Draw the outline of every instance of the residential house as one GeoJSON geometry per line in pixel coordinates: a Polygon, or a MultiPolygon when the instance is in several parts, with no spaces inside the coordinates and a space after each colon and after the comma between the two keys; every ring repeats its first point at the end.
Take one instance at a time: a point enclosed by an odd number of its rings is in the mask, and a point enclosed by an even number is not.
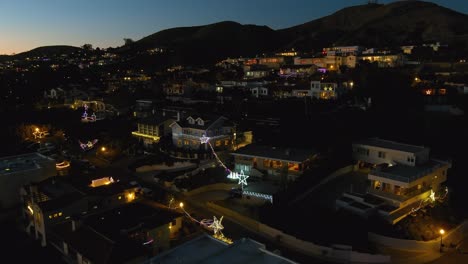
{"type": "Polygon", "coordinates": [[[400,67],[404,65],[406,60],[405,56],[403,54],[397,53],[374,53],[376,54],[366,53],[368,54],[363,54],[358,57],[359,62],[360,61],[367,61],[373,63],[377,63],[378,67],[384,68],[393,67],[400,67]]]}
{"type": "Polygon", "coordinates": [[[135,103],[133,116],[137,118],[143,118],[147,117],[152,114],[154,114],[155,104],[154,100],[148,99],[140,99],[135,101],[137,102],[135,103]]]}
{"type": "Polygon", "coordinates": [[[252,96],[253,96],[257,98],[259,97],[268,96],[268,88],[262,87],[254,87],[256,88],[252,88],[250,89],[252,96]]]}
{"type": "Polygon", "coordinates": [[[36,239],[41,241],[42,246],[47,245],[48,237],[50,226],[68,219],[73,216],[79,215],[83,216],[94,213],[126,203],[132,202],[136,199],[139,188],[120,181],[114,181],[112,177],[105,177],[103,178],[91,180],[89,185],[73,184],[62,178],[50,178],[40,182],[24,185],[19,192],[23,203],[22,208],[23,216],[26,221],[25,230],[36,239]]]}
{"type": "Polygon", "coordinates": [[[324,48],[322,53],[328,55],[334,55],[338,54],[347,55],[357,55],[361,53],[364,49],[362,46],[338,46],[334,47],[330,47],[324,48]]]}
{"type": "Polygon", "coordinates": [[[276,57],[272,57],[258,58],[258,64],[263,65],[269,68],[270,69],[279,69],[282,64],[284,64],[285,60],[284,57],[280,56],[276,57]]]}
{"type": "Polygon", "coordinates": [[[250,144],[231,153],[234,157],[234,171],[240,173],[241,171],[252,177],[263,177],[275,181],[279,181],[281,176],[285,176],[289,180],[294,180],[300,176],[309,165],[312,160],[318,154],[311,150],[291,148],[287,148],[264,146],[254,144],[250,144]]]}
{"type": "Polygon", "coordinates": [[[213,148],[223,149],[227,149],[231,147],[233,143],[235,128],[226,117],[220,116],[204,116],[192,115],[175,122],[170,125],[172,129],[172,137],[174,146],[194,150],[199,150],[201,147],[208,151],[209,147],[205,144],[202,144],[200,138],[205,136],[210,138],[210,142],[213,148]]]}
{"type": "MultiPolygon", "coordinates": [[[[358,167],[362,168],[365,167],[371,168],[367,177],[369,184],[366,197],[374,197],[385,202],[386,205],[375,209],[391,223],[395,223],[402,219],[407,215],[439,197],[446,195],[446,190],[442,185],[447,179],[447,171],[451,166],[451,162],[433,159],[429,155],[430,149],[423,146],[418,146],[374,138],[367,139],[353,142],[353,157],[357,162],[358,167]]],[[[355,195],[348,195],[348,198],[362,201],[363,196],[355,195]]],[[[375,204],[380,206],[383,204],[375,204]]]]}
{"type": "Polygon", "coordinates": [[[164,111],[162,115],[154,115],[137,121],[137,131],[133,131],[132,135],[138,138],[143,143],[145,147],[149,146],[160,141],[161,137],[170,135],[172,134],[172,130],[170,126],[173,122],[177,120],[177,117],[173,118],[172,116],[166,115],[164,111]]]}
{"type": "Polygon", "coordinates": [[[79,219],[73,219],[54,225],[51,229],[49,243],[59,250],[64,256],[66,260],[81,263],[140,263],[150,256],[158,254],[170,248],[172,239],[178,235],[182,226],[182,214],[172,211],[160,209],[156,209],[152,206],[140,203],[131,203],[107,211],[79,219]]]}
{"type": "Polygon", "coordinates": [[[18,193],[22,185],[44,180],[57,175],[55,160],[39,153],[28,153],[30,154],[25,154],[0,158],[0,208],[11,208],[21,203],[18,193]]]}
{"type": "Polygon", "coordinates": [[[310,89],[293,89],[291,93],[292,98],[293,97],[309,97],[313,98],[326,100],[331,99],[336,99],[337,97],[337,84],[335,83],[323,83],[319,81],[311,81],[310,85],[310,89]]]}

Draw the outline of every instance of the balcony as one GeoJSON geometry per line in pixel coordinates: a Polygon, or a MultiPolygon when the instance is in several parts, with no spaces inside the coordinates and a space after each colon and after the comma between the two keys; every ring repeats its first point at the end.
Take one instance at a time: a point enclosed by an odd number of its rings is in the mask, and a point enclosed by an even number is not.
{"type": "Polygon", "coordinates": [[[395,193],[375,189],[371,188],[368,189],[368,193],[384,198],[399,202],[401,203],[409,200],[417,196],[427,192],[431,189],[429,185],[418,190],[416,190],[409,192],[405,192],[401,195],[393,194],[395,193]]]}

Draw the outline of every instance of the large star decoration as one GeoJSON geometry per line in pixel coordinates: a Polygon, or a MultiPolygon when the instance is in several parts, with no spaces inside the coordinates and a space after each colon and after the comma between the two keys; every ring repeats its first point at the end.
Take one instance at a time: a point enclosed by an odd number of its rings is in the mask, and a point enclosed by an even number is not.
{"type": "Polygon", "coordinates": [[[213,222],[209,227],[213,229],[215,235],[216,235],[221,232],[224,228],[222,224],[221,224],[223,217],[222,215],[219,220],[215,217],[217,216],[213,216],[213,222]]]}
{"type": "Polygon", "coordinates": [[[209,142],[208,141],[210,140],[210,138],[205,136],[204,134],[200,139],[201,143],[201,144],[205,144],[209,142]]]}
{"type": "Polygon", "coordinates": [[[240,181],[237,183],[243,187],[244,185],[248,185],[247,182],[247,178],[249,178],[249,176],[245,174],[244,173],[242,169],[241,171],[238,175],[238,180],[240,181]]]}

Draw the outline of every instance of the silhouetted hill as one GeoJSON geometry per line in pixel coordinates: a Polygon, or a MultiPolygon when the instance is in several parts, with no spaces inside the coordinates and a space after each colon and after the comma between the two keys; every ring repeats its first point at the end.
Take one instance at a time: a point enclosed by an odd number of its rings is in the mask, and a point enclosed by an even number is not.
{"type": "Polygon", "coordinates": [[[24,59],[28,57],[49,57],[58,55],[63,54],[70,54],[78,51],[82,49],[81,48],[72,46],[62,45],[55,45],[53,46],[44,46],[33,49],[29,51],[24,52],[13,55],[7,57],[15,59],[24,59]]]}
{"type": "Polygon", "coordinates": [[[410,44],[419,44],[425,42],[439,41],[443,43],[451,43],[459,40],[466,41],[468,37],[468,16],[429,2],[417,1],[398,1],[387,5],[371,4],[356,6],[345,8],[331,15],[293,27],[279,30],[283,37],[289,39],[289,47],[295,47],[299,49],[318,48],[333,45],[360,45],[369,47],[390,46],[410,44]]]}
{"type": "MultiPolygon", "coordinates": [[[[432,3],[420,1],[398,1],[387,5],[373,4],[362,5],[345,8],[325,17],[296,26],[275,31],[266,26],[244,25],[235,22],[227,21],[202,26],[182,27],[163,30],[143,38],[130,44],[111,49],[111,50],[131,57],[120,66],[131,68],[137,66],[163,67],[167,65],[182,64],[210,64],[228,57],[253,56],[265,53],[292,48],[304,51],[318,50],[326,46],[339,45],[359,45],[367,47],[385,47],[432,42],[438,41],[458,50],[466,50],[468,45],[468,16],[432,3]],[[154,48],[162,48],[170,52],[149,56],[146,51],[154,48]]],[[[15,55],[15,59],[41,55],[50,55],[56,53],[74,52],[80,48],[68,46],[50,46],[38,48],[24,53],[15,55]]]]}
{"type": "Polygon", "coordinates": [[[157,47],[161,47],[172,51],[173,61],[184,63],[210,63],[218,61],[227,57],[251,56],[260,55],[264,52],[273,51],[282,46],[285,42],[281,42],[277,32],[266,26],[244,25],[234,22],[227,21],[203,26],[174,28],[161,31],[146,37],[129,45],[121,47],[121,51],[125,53],[139,51],[157,47]]]}

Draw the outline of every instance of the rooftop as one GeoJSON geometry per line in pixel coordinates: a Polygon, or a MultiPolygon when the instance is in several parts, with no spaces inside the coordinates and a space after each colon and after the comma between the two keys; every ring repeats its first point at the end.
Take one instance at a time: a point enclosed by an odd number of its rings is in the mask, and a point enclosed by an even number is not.
{"type": "Polygon", "coordinates": [[[121,231],[129,230],[136,227],[151,229],[170,223],[176,218],[180,216],[180,214],[169,210],[157,209],[148,205],[136,202],[135,202],[112,209],[108,211],[90,216],[86,219],[85,223],[94,229],[106,236],[112,238],[121,233],[121,231]]]}
{"type": "Polygon", "coordinates": [[[380,139],[378,138],[369,138],[367,139],[361,140],[353,142],[353,144],[358,144],[376,147],[390,149],[396,150],[409,153],[418,153],[428,148],[423,146],[419,146],[401,143],[393,141],[380,139]]]}
{"type": "Polygon", "coordinates": [[[127,239],[121,238],[117,241],[112,240],[93,229],[85,225],[79,225],[78,223],[75,231],[72,230],[72,221],[66,221],[52,226],[52,235],[53,235],[64,241],[90,261],[97,264],[114,263],[122,263],[140,256],[144,256],[146,252],[143,247],[127,239]]]}
{"type": "Polygon", "coordinates": [[[36,153],[31,153],[0,158],[0,175],[6,175],[19,172],[24,171],[41,168],[40,164],[46,162],[53,162],[55,165],[55,161],[51,158],[43,155],[39,153],[35,152],[36,153]]]}
{"type": "Polygon", "coordinates": [[[296,162],[303,162],[307,160],[312,155],[316,154],[316,152],[312,150],[295,148],[289,148],[277,147],[265,146],[250,144],[230,154],[240,156],[259,157],[277,160],[296,162]]]}
{"type": "Polygon", "coordinates": [[[207,129],[216,121],[221,118],[228,120],[224,117],[215,115],[202,115],[204,116],[196,115],[190,115],[185,118],[183,118],[179,121],[177,123],[183,128],[188,128],[203,129],[203,130],[207,129]],[[188,117],[189,119],[190,117],[194,119],[196,123],[192,124],[191,125],[188,121],[188,117]],[[203,125],[198,125],[197,120],[199,117],[202,121],[203,119],[203,125]]]}
{"type": "Polygon", "coordinates": [[[44,213],[45,212],[50,212],[58,210],[68,206],[79,201],[83,199],[84,195],[80,193],[76,192],[73,193],[65,194],[57,198],[50,199],[42,202],[39,202],[38,205],[44,213]]]}
{"type": "Polygon", "coordinates": [[[425,176],[444,165],[443,163],[432,160],[422,165],[411,166],[399,164],[385,168],[376,169],[371,171],[369,175],[373,175],[386,178],[409,183],[420,178],[425,176]]]}
{"type": "Polygon", "coordinates": [[[153,258],[145,263],[146,264],[166,263],[167,264],[174,263],[189,264],[204,263],[208,264],[213,263],[222,263],[226,264],[243,263],[256,263],[260,264],[265,263],[271,264],[296,263],[266,250],[264,245],[248,238],[243,238],[230,245],[224,243],[205,234],[153,258]]]}

